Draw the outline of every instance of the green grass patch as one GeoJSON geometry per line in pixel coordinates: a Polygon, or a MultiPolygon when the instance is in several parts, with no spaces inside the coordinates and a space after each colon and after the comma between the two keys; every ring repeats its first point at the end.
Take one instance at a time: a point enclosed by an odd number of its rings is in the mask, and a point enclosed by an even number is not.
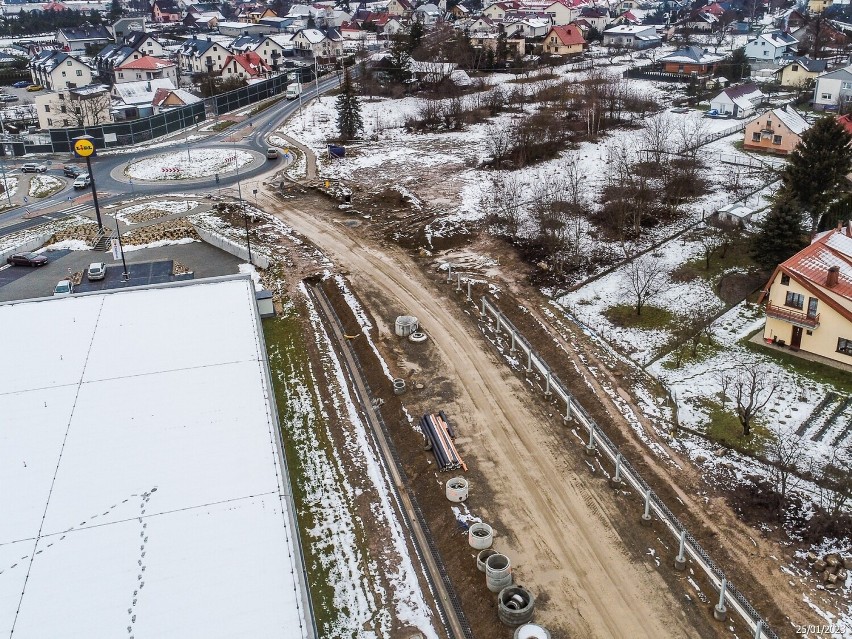
{"type": "Polygon", "coordinates": [[[211,128],[212,130],[218,132],[230,127],[237,123],[233,120],[224,120],[214,124],[211,128]]]}
{"type": "Polygon", "coordinates": [[[766,347],[749,341],[753,334],[739,341],[743,346],[749,350],[771,359],[792,373],[800,375],[812,381],[832,386],[839,391],[852,394],[852,375],[849,371],[836,368],[822,363],[804,359],[787,352],[773,348],[766,347]]]}
{"type": "Polygon", "coordinates": [[[698,344],[694,355],[693,355],[691,342],[681,345],[680,347],[682,354],[680,360],[680,366],[676,365],[675,355],[671,354],[662,364],[663,368],[670,370],[675,370],[683,366],[700,362],[705,360],[719,353],[722,349],[720,345],[715,342],[707,343],[706,338],[702,338],[702,342],[698,344]]]}
{"type": "Polygon", "coordinates": [[[628,328],[659,329],[665,329],[671,325],[675,318],[673,313],[665,309],[651,305],[645,305],[642,309],[641,315],[637,315],[635,306],[626,304],[620,304],[608,308],[602,313],[611,323],[617,326],[628,328]]]}
{"type": "Polygon", "coordinates": [[[758,419],[752,423],[750,437],[743,436],[743,428],[735,413],[735,407],[729,400],[724,409],[718,402],[704,398],[701,402],[709,411],[710,420],[706,428],[706,432],[709,437],[729,447],[749,453],[761,453],[772,436],[771,432],[758,419]]]}
{"type": "Polygon", "coordinates": [[[712,282],[724,273],[736,268],[752,271],[758,267],[749,254],[750,247],[748,240],[742,237],[732,241],[724,251],[721,247],[711,250],[708,269],[706,257],[702,254],[685,262],[672,272],[672,278],[676,280],[687,281],[698,278],[704,279],[712,282]]]}
{"type": "Polygon", "coordinates": [[[264,111],[285,98],[285,96],[281,95],[262,104],[254,108],[248,115],[252,116],[256,115],[264,111]]]}

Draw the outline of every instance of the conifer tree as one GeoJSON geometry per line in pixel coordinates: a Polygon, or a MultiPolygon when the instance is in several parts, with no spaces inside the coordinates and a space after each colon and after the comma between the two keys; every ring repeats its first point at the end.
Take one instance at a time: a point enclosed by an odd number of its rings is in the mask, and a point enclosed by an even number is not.
{"type": "Polygon", "coordinates": [[[352,81],[349,68],[345,68],[341,91],[337,98],[338,129],[339,129],[340,140],[347,141],[355,137],[361,132],[363,125],[360,109],[360,104],[356,95],[352,81]]]}
{"type": "Polygon", "coordinates": [[[775,202],[759,228],[758,233],[752,238],[751,251],[753,259],[761,266],[767,269],[772,269],[796,253],[807,245],[806,235],[802,226],[802,214],[801,205],[794,199],[782,195],[775,202]]]}

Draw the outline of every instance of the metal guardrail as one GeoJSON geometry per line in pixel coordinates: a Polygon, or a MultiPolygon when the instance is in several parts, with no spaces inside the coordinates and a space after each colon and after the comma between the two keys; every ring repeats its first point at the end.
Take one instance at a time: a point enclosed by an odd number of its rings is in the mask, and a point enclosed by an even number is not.
{"type": "Polygon", "coordinates": [[[778,639],[777,635],[766,623],[746,598],[730,581],[680,521],[654,492],[587,412],[567,389],[543,358],[538,355],[524,337],[491,301],[482,296],[480,318],[487,319],[489,313],[494,318],[496,331],[499,335],[502,327],[508,330],[515,350],[520,350],[527,356],[526,371],[536,370],[546,381],[546,391],[557,395],[566,406],[566,419],[573,417],[589,432],[589,445],[599,448],[614,465],[617,473],[638,493],[645,498],[649,508],[678,541],[684,533],[685,541],[684,550],[704,572],[717,591],[721,591],[724,582],[726,591],[725,604],[729,606],[743,619],[755,639],[778,639]]]}

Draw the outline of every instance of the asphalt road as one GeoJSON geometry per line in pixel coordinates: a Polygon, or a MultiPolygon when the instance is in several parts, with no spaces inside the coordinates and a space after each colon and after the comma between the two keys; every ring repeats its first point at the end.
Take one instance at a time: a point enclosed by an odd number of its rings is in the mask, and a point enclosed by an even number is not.
{"type": "MultiPolygon", "coordinates": [[[[179,192],[197,192],[201,189],[225,188],[243,180],[249,180],[266,173],[281,161],[254,163],[248,168],[236,172],[220,174],[220,182],[217,186],[214,178],[197,180],[133,183],[115,178],[129,161],[142,159],[186,147],[176,146],[165,150],[161,148],[130,150],[126,152],[100,156],[93,160],[92,166],[101,206],[123,201],[132,193],[136,195],[158,195],[179,192]]],[[[299,100],[282,100],[264,111],[222,131],[189,142],[189,148],[217,148],[251,150],[265,154],[268,145],[265,139],[299,108],[299,100]],[[235,131],[249,128],[249,134],[234,142],[225,142],[235,131]]],[[[0,236],[42,224],[48,219],[54,219],[81,207],[90,208],[93,204],[73,205],[68,199],[86,192],[75,191],[70,187],[72,180],[68,180],[67,188],[28,207],[20,206],[0,213],[0,236]],[[29,211],[55,209],[65,202],[69,208],[24,220],[23,216],[29,211]]],[[[303,85],[302,102],[337,87],[339,80],[335,74],[320,80],[318,87],[303,85]]],[[[21,164],[35,160],[26,156],[6,164],[7,171],[18,170],[21,164]]],[[[63,161],[53,160],[47,174],[62,176],[63,161]]],[[[78,159],[68,163],[85,167],[85,162],[78,159]]]]}

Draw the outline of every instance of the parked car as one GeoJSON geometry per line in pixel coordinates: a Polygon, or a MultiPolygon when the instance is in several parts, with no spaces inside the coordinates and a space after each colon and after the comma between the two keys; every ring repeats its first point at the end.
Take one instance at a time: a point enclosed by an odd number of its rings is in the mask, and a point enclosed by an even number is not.
{"type": "Polygon", "coordinates": [[[105,276],[106,272],[106,264],[103,262],[96,263],[91,263],[87,270],[87,280],[92,281],[103,280],[105,276]]]}
{"type": "Polygon", "coordinates": [[[48,258],[43,255],[30,252],[14,254],[7,258],[7,263],[11,265],[34,266],[42,266],[48,263],[48,258]]]}
{"type": "Polygon", "coordinates": [[[52,296],[60,296],[71,295],[73,292],[73,283],[69,280],[62,280],[57,283],[52,296]]]}
{"type": "Polygon", "coordinates": [[[22,80],[15,83],[11,85],[15,88],[26,88],[32,85],[33,84],[31,81],[27,80],[22,80]]]}
{"type": "Polygon", "coordinates": [[[19,101],[19,97],[15,95],[7,94],[2,94],[4,95],[0,95],[0,101],[4,102],[5,103],[19,101]]]}
{"type": "Polygon", "coordinates": [[[45,88],[41,85],[34,84],[29,86],[25,89],[29,92],[35,92],[43,90],[45,88]]]}
{"type": "Polygon", "coordinates": [[[83,173],[82,169],[76,166],[72,165],[66,165],[63,169],[63,174],[68,177],[75,178],[79,176],[83,173]]]}
{"type": "Polygon", "coordinates": [[[83,189],[88,187],[91,183],[91,178],[88,173],[83,173],[78,176],[75,180],[73,184],[74,189],[83,189]]]}
{"type": "Polygon", "coordinates": [[[21,170],[23,173],[38,172],[45,173],[47,170],[47,165],[33,162],[22,164],[21,170]]]}
{"type": "Polygon", "coordinates": [[[268,148],[266,153],[267,159],[271,160],[278,159],[279,155],[279,153],[278,149],[269,147],[271,148],[268,148]]]}

